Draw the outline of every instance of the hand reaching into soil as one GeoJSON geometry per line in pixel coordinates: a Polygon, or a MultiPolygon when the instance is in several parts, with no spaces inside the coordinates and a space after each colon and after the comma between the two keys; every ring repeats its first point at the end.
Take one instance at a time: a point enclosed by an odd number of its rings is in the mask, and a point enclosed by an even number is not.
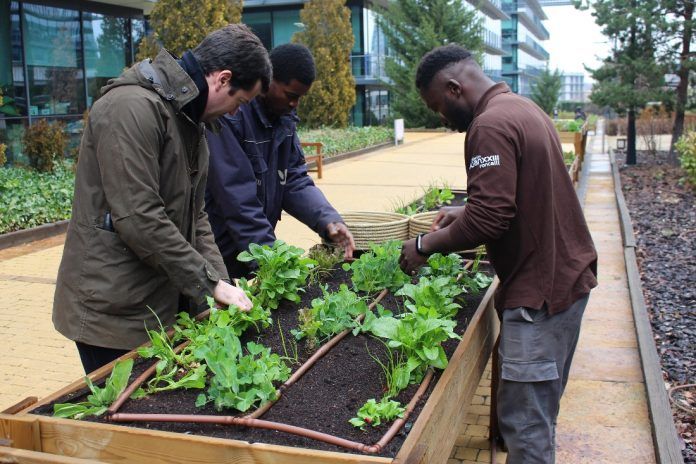
{"type": "Polygon", "coordinates": [[[428,257],[418,253],[416,249],[416,238],[403,242],[401,254],[399,258],[399,265],[404,272],[409,275],[414,275],[418,269],[424,265],[427,261],[428,257]]]}
{"type": "Polygon", "coordinates": [[[243,290],[224,281],[220,280],[217,284],[214,290],[213,297],[217,302],[223,305],[234,305],[243,311],[249,311],[252,307],[252,303],[246,295],[243,290]]]}
{"type": "Polygon", "coordinates": [[[439,211],[430,228],[430,232],[436,231],[448,226],[464,213],[466,206],[460,206],[458,207],[442,207],[439,211]]]}
{"type": "Polygon", "coordinates": [[[347,261],[352,258],[355,247],[354,239],[352,234],[344,223],[335,222],[333,223],[329,223],[326,228],[327,234],[330,240],[344,249],[344,257],[347,261]]]}

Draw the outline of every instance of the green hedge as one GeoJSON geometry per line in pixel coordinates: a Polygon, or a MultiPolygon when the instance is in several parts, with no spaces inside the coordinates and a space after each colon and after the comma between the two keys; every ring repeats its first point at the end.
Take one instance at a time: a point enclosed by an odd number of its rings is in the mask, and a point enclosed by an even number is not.
{"type": "MultiPolygon", "coordinates": [[[[70,218],[71,213],[74,185],[74,173],[72,161],[56,162],[56,167],[53,173],[41,173],[24,167],[0,167],[0,234],[33,227],[70,218]]],[[[331,129],[299,130],[300,140],[310,142],[318,141],[324,144],[323,152],[327,157],[364,148],[393,140],[393,132],[391,128],[381,127],[353,127],[345,129],[331,129]]]]}
{"type": "MultiPolygon", "coordinates": [[[[325,157],[330,157],[339,154],[353,151],[391,141],[393,141],[393,129],[389,127],[375,126],[371,127],[352,127],[341,129],[326,128],[309,130],[301,129],[297,132],[301,142],[319,142],[323,143],[323,153],[325,157]]],[[[309,154],[313,154],[313,151],[307,150],[309,154]]]]}
{"type": "Polygon", "coordinates": [[[5,233],[37,226],[48,223],[70,218],[71,213],[74,185],[74,176],[73,165],[71,161],[56,162],[54,173],[43,173],[20,167],[0,167],[0,233],[5,233]]]}

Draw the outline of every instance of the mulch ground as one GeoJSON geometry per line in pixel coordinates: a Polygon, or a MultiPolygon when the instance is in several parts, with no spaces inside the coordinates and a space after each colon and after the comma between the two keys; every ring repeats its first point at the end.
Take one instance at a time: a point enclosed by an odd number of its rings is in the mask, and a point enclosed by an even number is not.
{"type": "MultiPolygon", "coordinates": [[[[645,152],[639,152],[637,165],[620,167],[622,186],[630,213],[637,242],[636,252],[645,299],[650,315],[656,345],[661,361],[666,388],[696,383],[696,190],[682,182],[683,170],[666,163],[666,153],[651,155],[645,152]]],[[[696,433],[694,416],[673,406],[674,415],[679,433],[684,443],[683,455],[687,463],[696,463],[696,433]]],[[[692,409],[696,408],[696,390],[692,388],[676,395],[682,405],[692,409]]]]}

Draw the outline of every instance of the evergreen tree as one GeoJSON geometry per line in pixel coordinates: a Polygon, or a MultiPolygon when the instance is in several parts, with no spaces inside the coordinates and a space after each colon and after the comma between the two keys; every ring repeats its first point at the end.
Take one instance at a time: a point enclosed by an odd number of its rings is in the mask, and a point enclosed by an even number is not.
{"type": "MultiPolygon", "coordinates": [[[[598,69],[589,70],[596,81],[590,99],[599,106],[609,106],[620,114],[628,114],[626,164],[636,164],[636,112],[643,108],[649,101],[667,101],[669,96],[664,89],[664,75],[667,67],[658,61],[658,49],[660,45],[661,0],[593,0],[592,5],[596,22],[602,29],[603,34],[613,41],[614,45],[612,52],[598,69]]],[[[586,7],[586,1],[575,1],[576,7],[586,7]]]]}
{"type": "Polygon", "coordinates": [[[354,40],[350,18],[350,11],[345,5],[345,0],[309,0],[299,14],[306,29],[293,35],[293,41],[307,46],[313,54],[316,67],[316,78],[308,94],[303,99],[297,111],[305,126],[310,127],[331,126],[344,127],[348,125],[350,108],[355,104],[355,83],[350,66],[350,56],[354,40]]]}
{"type": "Polygon", "coordinates": [[[672,20],[663,22],[667,38],[675,38],[679,40],[679,47],[671,50],[679,50],[675,72],[679,78],[679,82],[676,91],[675,113],[669,157],[672,163],[676,163],[676,156],[674,145],[682,135],[683,131],[685,111],[688,105],[689,78],[692,70],[696,70],[696,61],[690,48],[693,39],[696,22],[694,15],[694,0],[663,0],[665,11],[664,18],[672,17],[672,20]]]}
{"type": "Polygon", "coordinates": [[[138,53],[138,60],[155,57],[161,47],[163,47],[177,56],[181,56],[185,51],[196,47],[208,33],[232,23],[240,23],[243,4],[243,0],[158,0],[148,18],[154,34],[145,37],[141,42],[138,53]]]}
{"type": "Polygon", "coordinates": [[[453,43],[459,44],[473,53],[480,63],[483,50],[482,28],[481,19],[473,7],[464,4],[463,0],[390,0],[388,9],[382,10],[379,23],[386,36],[391,55],[387,60],[385,68],[390,81],[392,111],[399,117],[403,117],[408,127],[440,127],[440,118],[429,110],[423,103],[414,84],[417,67],[423,55],[435,47],[453,43]]]}
{"type": "Polygon", "coordinates": [[[531,99],[545,112],[551,116],[560,96],[562,81],[562,75],[557,69],[552,73],[547,67],[537,79],[532,86],[531,91],[531,99]]]}

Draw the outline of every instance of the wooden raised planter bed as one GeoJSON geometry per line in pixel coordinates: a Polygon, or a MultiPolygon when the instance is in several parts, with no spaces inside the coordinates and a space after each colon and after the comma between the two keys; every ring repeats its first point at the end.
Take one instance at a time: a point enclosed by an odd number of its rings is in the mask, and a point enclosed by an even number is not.
{"type": "MultiPolygon", "coordinates": [[[[33,410],[85,387],[84,379],[80,379],[42,400],[27,407],[11,408],[0,415],[0,458],[13,457],[19,462],[79,463],[86,459],[108,462],[151,463],[186,463],[249,462],[266,464],[289,463],[325,464],[342,463],[365,463],[436,464],[447,462],[450,451],[462,430],[470,402],[490,356],[499,329],[497,316],[493,304],[493,294],[499,282],[496,278],[484,295],[454,353],[410,430],[395,458],[380,457],[346,452],[336,452],[219,438],[214,438],[125,426],[64,419],[32,414],[33,410]]],[[[89,375],[94,380],[102,379],[110,373],[113,362],[89,375]]],[[[123,358],[136,358],[136,352],[131,352],[123,358]]]]}
{"type": "Polygon", "coordinates": [[[582,160],[585,154],[587,138],[587,124],[583,124],[581,131],[577,132],[559,131],[560,142],[568,144],[572,143],[574,146],[574,150],[577,156],[582,160]]]}

